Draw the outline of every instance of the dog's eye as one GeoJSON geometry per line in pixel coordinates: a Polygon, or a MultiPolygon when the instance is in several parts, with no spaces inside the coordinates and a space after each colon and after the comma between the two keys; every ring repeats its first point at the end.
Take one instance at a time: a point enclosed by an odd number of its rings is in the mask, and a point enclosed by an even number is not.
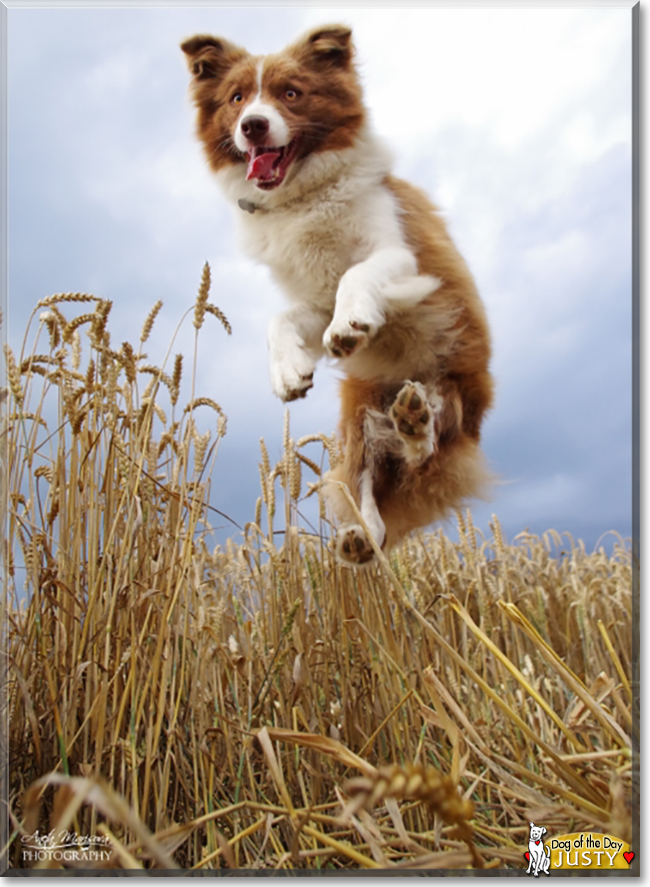
{"type": "Polygon", "coordinates": [[[243,95],[239,92],[234,94],[231,100],[231,103],[235,105],[241,104],[243,101],[243,95]]]}
{"type": "Polygon", "coordinates": [[[285,96],[289,101],[293,101],[297,99],[299,95],[299,93],[294,89],[287,89],[285,92],[285,96]]]}

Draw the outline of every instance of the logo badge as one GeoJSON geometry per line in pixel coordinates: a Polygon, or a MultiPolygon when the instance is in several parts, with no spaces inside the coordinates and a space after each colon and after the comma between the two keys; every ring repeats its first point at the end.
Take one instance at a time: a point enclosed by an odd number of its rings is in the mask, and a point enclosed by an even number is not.
{"type": "Polygon", "coordinates": [[[543,838],[547,831],[543,826],[537,826],[531,822],[530,827],[528,850],[523,854],[528,864],[526,873],[538,877],[541,872],[548,875],[557,870],[563,875],[568,871],[577,869],[602,870],[620,869],[627,870],[636,856],[626,842],[612,835],[588,832],[568,834],[543,838]]]}
{"type": "Polygon", "coordinates": [[[549,876],[549,872],[551,862],[550,855],[550,849],[544,845],[543,836],[548,830],[543,826],[537,826],[532,822],[530,822],[529,850],[525,855],[529,863],[526,874],[533,874],[536,878],[542,872],[549,876]]]}

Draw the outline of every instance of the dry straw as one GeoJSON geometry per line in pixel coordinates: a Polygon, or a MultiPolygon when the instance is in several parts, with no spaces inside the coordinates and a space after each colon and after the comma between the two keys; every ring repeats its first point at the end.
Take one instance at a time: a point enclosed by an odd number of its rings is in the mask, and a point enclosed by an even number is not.
{"type": "MultiPolygon", "coordinates": [[[[415,536],[371,567],[357,572],[336,562],[324,505],[317,529],[300,527],[300,503],[339,456],[337,441],[318,433],[294,442],[286,415],[284,455],[274,467],[262,441],[260,465],[262,495],[243,536],[215,548],[210,531],[209,477],[225,418],[216,400],[194,396],[195,379],[182,380],[182,356],[158,366],[128,343],[112,348],[109,327],[110,302],[84,294],[57,294],[41,301],[38,332],[18,357],[5,349],[9,391],[2,419],[7,454],[8,516],[3,556],[8,588],[6,634],[12,866],[25,866],[20,836],[64,826],[80,835],[104,835],[112,842],[111,867],[296,870],[522,868],[530,820],[543,822],[552,834],[590,829],[631,840],[632,719],[632,562],[623,539],[590,553],[567,537],[522,535],[508,543],[495,517],[490,538],[482,538],[468,511],[459,515],[459,543],[439,531],[415,536]],[[175,410],[185,384],[191,391],[185,407],[175,410]]],[[[210,312],[208,268],[193,312],[197,332],[210,312]]],[[[150,338],[159,302],[145,320],[139,345],[150,338]]]]}

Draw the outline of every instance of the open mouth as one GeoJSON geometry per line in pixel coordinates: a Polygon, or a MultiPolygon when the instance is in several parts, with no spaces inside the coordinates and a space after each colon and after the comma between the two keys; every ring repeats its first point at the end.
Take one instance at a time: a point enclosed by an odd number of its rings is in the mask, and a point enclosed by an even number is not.
{"type": "Polygon", "coordinates": [[[290,165],[296,157],[298,138],[296,137],[288,145],[280,147],[270,146],[255,146],[246,154],[248,161],[246,180],[256,179],[257,187],[267,190],[274,188],[282,183],[290,165]]]}

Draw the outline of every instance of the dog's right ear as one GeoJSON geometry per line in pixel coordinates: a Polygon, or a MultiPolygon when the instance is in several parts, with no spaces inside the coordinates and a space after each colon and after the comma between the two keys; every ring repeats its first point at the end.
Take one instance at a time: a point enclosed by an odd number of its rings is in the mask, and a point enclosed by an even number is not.
{"type": "Polygon", "coordinates": [[[198,35],[183,42],[181,48],[187,58],[189,68],[193,75],[195,80],[204,80],[221,77],[231,67],[233,63],[245,57],[247,52],[224,39],[206,35],[198,35]]]}

